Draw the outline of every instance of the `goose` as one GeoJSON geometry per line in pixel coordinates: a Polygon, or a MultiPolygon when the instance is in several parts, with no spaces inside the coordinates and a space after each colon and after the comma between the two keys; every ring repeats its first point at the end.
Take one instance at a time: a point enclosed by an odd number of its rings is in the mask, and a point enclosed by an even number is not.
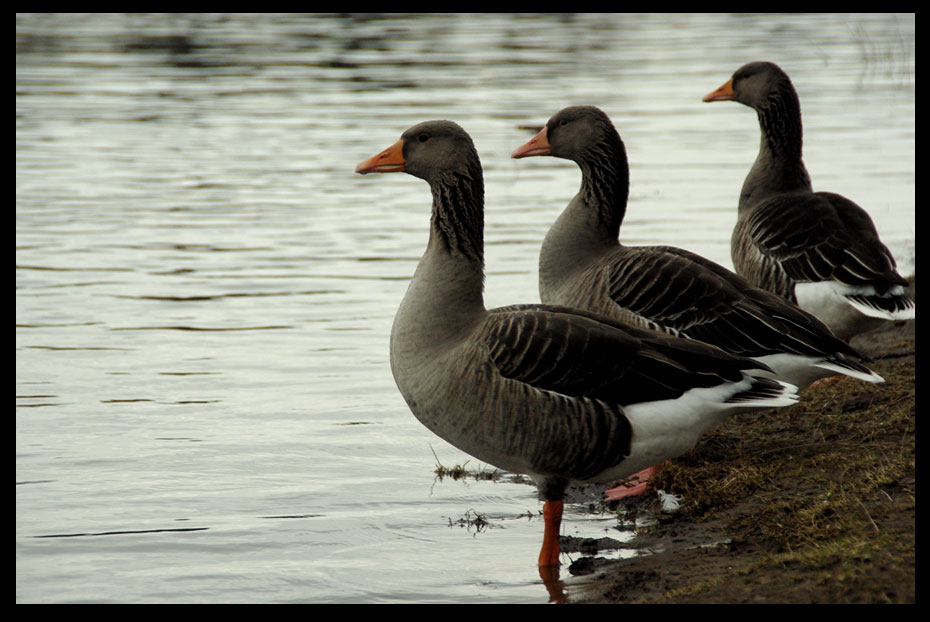
{"type": "Polygon", "coordinates": [[[601,109],[591,106],[571,106],[556,113],[539,133],[512,153],[513,158],[548,155],[574,161],[582,171],[581,188],[548,231],[541,249],[539,263],[539,289],[541,302],[582,308],[623,322],[709,343],[735,355],[755,358],[773,369],[777,378],[803,389],[820,378],[840,374],[871,382],[883,382],[881,377],[861,363],[867,358],[836,336],[813,315],[771,293],[754,287],[734,272],[695,253],[671,246],[626,246],[618,240],[629,192],[629,168],[624,143],[610,119],[601,109]]]}
{"type": "MultiPolygon", "coordinates": [[[[546,234],[539,259],[539,290],[542,303],[567,305],[598,313],[619,321],[713,344],[732,354],[756,358],[774,370],[775,377],[804,389],[818,379],[840,374],[871,382],[883,382],[883,378],[861,363],[865,357],[830,332],[816,317],[768,292],[755,288],[739,275],[695,253],[671,246],[625,246],[618,241],[619,232],[626,210],[629,188],[629,168],[624,143],[607,114],[593,106],[571,106],[558,111],[538,134],[510,154],[515,158],[550,155],[575,161],[582,171],[581,188],[546,234]]],[[[611,501],[641,494],[650,489],[650,481],[662,465],[654,465],[633,475],[628,482],[605,491],[605,500],[611,501]]]]}
{"type": "Polygon", "coordinates": [[[731,255],[736,270],[758,287],[769,290],[819,316],[839,338],[848,339],[889,321],[915,318],[915,302],[906,296],[907,281],[897,272],[895,258],[881,240],[867,211],[841,195],[828,192],[813,192],[811,181],[802,159],[802,129],[799,97],[788,75],[772,62],[753,62],[740,67],[725,84],[703,97],[703,102],[736,101],[756,110],[762,134],[760,151],[742,187],[738,207],[738,218],[731,240],[731,255]]]}
{"type": "Polygon", "coordinates": [[[523,304],[487,309],[483,300],[484,268],[483,251],[484,193],[482,167],[471,137],[452,121],[427,121],[407,129],[395,144],[357,165],[360,174],[405,172],[428,182],[432,196],[429,240],[395,316],[390,338],[390,363],[395,382],[410,410],[429,430],[466,453],[499,469],[531,476],[543,499],[544,535],[537,566],[550,569],[559,565],[559,535],[565,490],[571,482],[611,481],[691,449],[701,436],[737,410],[791,406],[798,401],[796,386],[748,373],[766,366],[752,359],[730,355],[713,346],[630,327],[593,313],[558,305],[523,304]]]}

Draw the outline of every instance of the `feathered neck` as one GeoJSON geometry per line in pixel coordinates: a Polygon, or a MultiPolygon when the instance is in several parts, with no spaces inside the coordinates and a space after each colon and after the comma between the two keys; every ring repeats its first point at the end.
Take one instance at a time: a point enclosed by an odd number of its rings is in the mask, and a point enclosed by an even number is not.
{"type": "Polygon", "coordinates": [[[429,180],[432,196],[432,208],[430,244],[437,243],[448,253],[453,256],[459,256],[483,266],[484,190],[481,165],[476,161],[459,170],[447,171],[429,180]]]}
{"type": "Polygon", "coordinates": [[[611,239],[617,239],[620,227],[624,217],[629,193],[629,167],[624,145],[614,127],[605,128],[603,140],[591,144],[583,151],[577,161],[583,175],[580,193],[585,203],[594,210],[598,225],[611,239]]]}
{"type": "Polygon", "coordinates": [[[774,194],[812,190],[810,178],[802,159],[802,127],[800,105],[796,91],[790,83],[781,83],[771,89],[765,101],[755,106],[762,134],[759,154],[744,184],[739,207],[745,207],[774,194]]]}

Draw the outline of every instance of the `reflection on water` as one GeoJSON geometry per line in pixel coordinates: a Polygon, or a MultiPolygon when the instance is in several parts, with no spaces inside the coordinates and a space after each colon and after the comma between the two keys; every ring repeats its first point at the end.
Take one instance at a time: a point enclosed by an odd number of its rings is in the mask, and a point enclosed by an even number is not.
{"type": "MultiPolygon", "coordinates": [[[[807,164],[817,189],[838,190],[867,208],[907,274],[914,266],[914,15],[424,15],[23,15],[16,18],[17,602],[541,602],[571,591],[573,577],[541,578],[534,565],[542,530],[534,487],[508,481],[433,482],[434,463],[461,464],[469,459],[422,429],[397,395],[386,359],[391,320],[427,239],[429,195],[423,182],[403,175],[373,182],[353,174],[355,163],[394,141],[410,125],[429,118],[453,118],[472,134],[486,170],[488,305],[536,301],[536,256],[545,231],[576,190],[581,177],[573,163],[550,159],[515,163],[508,155],[556,110],[568,104],[594,104],[608,111],[624,137],[631,160],[631,202],[622,234],[628,244],[674,243],[727,265],[737,194],[758,147],[758,128],[751,109],[703,106],[699,99],[747,60],[772,59],[789,71],[802,96],[807,164]],[[488,517],[490,527],[478,533],[453,526],[470,511],[488,517]]],[[[611,516],[587,516],[579,506],[562,523],[566,535],[625,538],[611,516]]]]}

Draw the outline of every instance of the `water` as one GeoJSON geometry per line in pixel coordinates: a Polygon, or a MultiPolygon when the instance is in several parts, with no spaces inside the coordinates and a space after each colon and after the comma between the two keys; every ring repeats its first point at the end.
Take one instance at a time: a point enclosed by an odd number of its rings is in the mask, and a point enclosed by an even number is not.
{"type": "MultiPolygon", "coordinates": [[[[407,411],[389,373],[387,342],[391,320],[427,239],[429,192],[424,182],[405,175],[357,176],[353,166],[394,142],[409,125],[431,118],[452,118],[472,133],[486,170],[487,305],[536,301],[536,258],[545,231],[576,190],[581,176],[573,163],[549,158],[513,161],[508,154],[559,108],[572,104],[595,104],[610,114],[625,140],[631,160],[631,202],[621,234],[627,243],[680,245],[729,266],[729,241],[738,190],[759,147],[755,113],[735,103],[702,104],[700,100],[747,60],[774,60],[789,72],[800,92],[805,124],[805,156],[816,188],[842,192],[868,209],[905,273],[913,273],[915,252],[915,19],[913,15],[496,15],[376,16],[68,14],[16,16],[16,366],[16,598],[18,602],[546,602],[549,595],[534,566],[543,529],[535,489],[519,482],[434,481],[436,460],[449,467],[470,459],[425,430],[407,411]],[[483,529],[467,522],[478,513],[489,522],[483,529]]],[[[614,519],[569,507],[564,534],[624,538],[614,519]]],[[[562,569],[565,591],[577,581],[562,569]]]]}

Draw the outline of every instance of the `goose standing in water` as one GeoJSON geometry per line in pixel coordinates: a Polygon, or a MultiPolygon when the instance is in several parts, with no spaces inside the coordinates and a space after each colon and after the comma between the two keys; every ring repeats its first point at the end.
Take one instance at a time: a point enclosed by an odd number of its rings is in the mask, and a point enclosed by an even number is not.
{"type": "MultiPolygon", "coordinates": [[[[751,286],[746,280],[726,268],[689,251],[669,246],[625,246],[617,239],[627,206],[629,187],[629,168],[624,142],[606,114],[594,106],[572,106],[557,112],[538,134],[511,154],[515,158],[549,155],[576,161],[582,172],[581,188],[547,233],[540,253],[539,286],[541,302],[582,308],[622,322],[710,343],[734,355],[752,357],[772,368],[778,378],[803,389],[819,378],[841,374],[872,382],[882,382],[882,378],[860,363],[866,358],[831,333],[817,318],[775,295],[751,286]]],[[[645,492],[652,470],[637,475],[640,484],[631,488],[618,487],[607,492],[608,500],[645,492]]]]}
{"type": "Polygon", "coordinates": [[[879,238],[871,218],[860,206],[840,195],[827,192],[813,192],[810,178],[802,159],[802,128],[799,98],[787,74],[771,62],[752,62],[738,69],[726,83],[703,98],[703,102],[737,101],[756,110],[762,134],[760,151],[742,187],[738,207],[738,220],[731,239],[731,255],[737,271],[758,287],[769,290],[817,315],[842,339],[873,329],[885,321],[915,318],[915,303],[904,294],[908,283],[898,272],[893,256],[879,238]]]}
{"type": "Polygon", "coordinates": [[[558,536],[565,490],[571,481],[612,481],[689,450],[701,436],[735,410],[789,406],[797,401],[796,386],[747,373],[765,366],[751,359],[733,356],[709,345],[628,327],[592,313],[551,305],[519,305],[486,310],[483,300],[483,179],[480,161],[469,134],[450,121],[426,121],[407,130],[395,144],[357,166],[356,173],[405,172],[428,181],[433,196],[429,241],[396,315],[390,338],[390,361],[396,384],[412,412],[428,429],[465,452],[498,468],[532,477],[544,499],[545,534],[538,562],[541,568],[559,566],[558,536]]]}

